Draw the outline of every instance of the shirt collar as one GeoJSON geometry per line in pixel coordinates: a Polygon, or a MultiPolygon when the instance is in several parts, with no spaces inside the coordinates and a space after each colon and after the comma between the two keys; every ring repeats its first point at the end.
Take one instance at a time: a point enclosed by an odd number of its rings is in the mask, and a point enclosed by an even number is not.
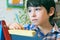
{"type": "Polygon", "coordinates": [[[52,33],[57,32],[59,32],[58,27],[56,24],[55,22],[55,24],[51,31],[52,33]]]}
{"type": "MultiPolygon", "coordinates": [[[[59,32],[58,28],[59,27],[55,24],[51,31],[49,33],[59,32]]],[[[40,34],[45,34],[43,33],[42,32],[38,27],[34,29],[38,32],[40,32],[40,34]]],[[[46,36],[48,34],[47,32],[46,36]]]]}

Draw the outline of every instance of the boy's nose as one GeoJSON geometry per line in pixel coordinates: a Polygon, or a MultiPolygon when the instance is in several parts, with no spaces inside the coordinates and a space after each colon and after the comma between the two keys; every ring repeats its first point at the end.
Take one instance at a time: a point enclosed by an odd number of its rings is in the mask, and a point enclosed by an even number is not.
{"type": "Polygon", "coordinates": [[[32,13],[32,17],[35,17],[36,15],[35,11],[32,13]]]}

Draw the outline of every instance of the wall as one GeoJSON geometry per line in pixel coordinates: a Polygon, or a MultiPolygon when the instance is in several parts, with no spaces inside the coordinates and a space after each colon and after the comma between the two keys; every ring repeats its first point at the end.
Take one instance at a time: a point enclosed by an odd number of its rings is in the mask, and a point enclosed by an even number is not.
{"type": "Polygon", "coordinates": [[[7,0],[0,0],[0,20],[5,20],[7,24],[10,24],[18,21],[15,20],[15,14],[19,14],[19,11],[22,11],[22,9],[16,9],[18,8],[14,9],[7,9],[7,0]]]}

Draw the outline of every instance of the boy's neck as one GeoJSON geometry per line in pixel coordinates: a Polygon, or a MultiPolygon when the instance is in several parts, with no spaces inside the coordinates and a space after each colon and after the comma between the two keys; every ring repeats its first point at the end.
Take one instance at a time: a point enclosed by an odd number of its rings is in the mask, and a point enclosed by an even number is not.
{"type": "Polygon", "coordinates": [[[39,27],[40,30],[41,28],[41,31],[45,34],[49,33],[52,29],[53,28],[51,24],[48,22],[46,22],[46,23],[39,27]]]}

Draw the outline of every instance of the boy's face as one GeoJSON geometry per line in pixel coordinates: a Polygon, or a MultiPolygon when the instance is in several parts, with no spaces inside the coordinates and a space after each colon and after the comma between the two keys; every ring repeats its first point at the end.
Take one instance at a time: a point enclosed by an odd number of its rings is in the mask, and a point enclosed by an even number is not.
{"type": "Polygon", "coordinates": [[[42,25],[46,23],[48,20],[49,22],[49,16],[46,9],[43,7],[28,7],[28,12],[31,22],[36,25],[42,25]]]}

